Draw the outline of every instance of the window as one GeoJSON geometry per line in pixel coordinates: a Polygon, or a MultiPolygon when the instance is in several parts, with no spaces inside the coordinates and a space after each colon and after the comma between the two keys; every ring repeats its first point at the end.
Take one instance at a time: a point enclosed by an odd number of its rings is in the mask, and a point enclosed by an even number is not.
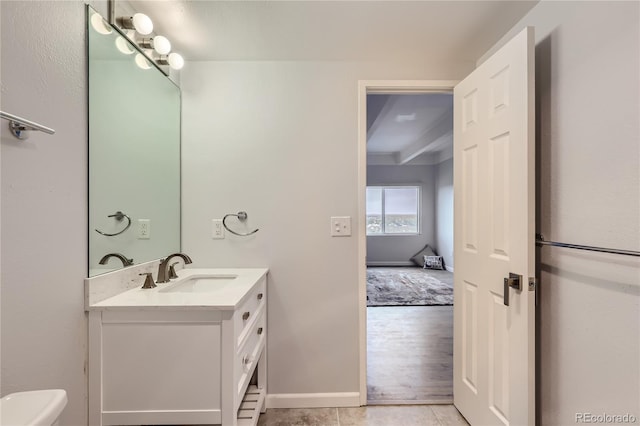
{"type": "Polygon", "coordinates": [[[414,235],[419,233],[419,208],[420,188],[417,186],[368,186],[366,190],[366,230],[367,235],[414,235]]]}

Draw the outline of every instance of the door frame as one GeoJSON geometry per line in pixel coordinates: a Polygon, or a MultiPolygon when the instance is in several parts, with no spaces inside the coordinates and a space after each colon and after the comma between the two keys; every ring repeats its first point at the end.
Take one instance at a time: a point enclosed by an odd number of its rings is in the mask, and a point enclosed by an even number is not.
{"type": "Polygon", "coordinates": [[[366,223],[364,219],[366,215],[367,156],[366,152],[367,114],[366,102],[367,94],[400,94],[453,93],[453,89],[460,80],[359,80],[358,85],[358,151],[357,155],[358,161],[358,233],[357,249],[358,269],[359,327],[359,393],[361,406],[367,405],[367,334],[366,275],[366,223]]]}

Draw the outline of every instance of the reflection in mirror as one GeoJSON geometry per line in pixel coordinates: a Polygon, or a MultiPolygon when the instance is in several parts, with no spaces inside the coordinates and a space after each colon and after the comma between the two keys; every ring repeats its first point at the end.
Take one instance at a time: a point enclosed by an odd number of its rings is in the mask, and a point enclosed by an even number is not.
{"type": "Polygon", "coordinates": [[[127,259],[136,264],[160,258],[170,253],[180,252],[180,90],[133,45],[95,11],[88,6],[89,125],[89,276],[124,267],[127,259]]]}

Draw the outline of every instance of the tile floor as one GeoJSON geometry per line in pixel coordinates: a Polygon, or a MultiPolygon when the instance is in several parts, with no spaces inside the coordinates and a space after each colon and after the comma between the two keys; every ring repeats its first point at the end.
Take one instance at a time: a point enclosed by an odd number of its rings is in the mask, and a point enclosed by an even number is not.
{"type": "Polygon", "coordinates": [[[258,424],[260,426],[468,426],[468,424],[453,405],[404,405],[400,406],[386,405],[349,408],[282,409],[268,409],[266,413],[261,415],[258,424]]]}

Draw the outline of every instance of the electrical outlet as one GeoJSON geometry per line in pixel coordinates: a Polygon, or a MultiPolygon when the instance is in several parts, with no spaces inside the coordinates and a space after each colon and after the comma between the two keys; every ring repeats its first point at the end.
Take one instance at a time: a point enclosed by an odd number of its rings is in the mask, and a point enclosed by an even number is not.
{"type": "Polygon", "coordinates": [[[140,239],[150,239],[151,231],[151,226],[150,219],[138,219],[138,227],[137,238],[140,239]]]}
{"type": "Polygon", "coordinates": [[[212,238],[215,239],[224,239],[225,237],[223,224],[221,219],[212,219],[212,238]]]}

